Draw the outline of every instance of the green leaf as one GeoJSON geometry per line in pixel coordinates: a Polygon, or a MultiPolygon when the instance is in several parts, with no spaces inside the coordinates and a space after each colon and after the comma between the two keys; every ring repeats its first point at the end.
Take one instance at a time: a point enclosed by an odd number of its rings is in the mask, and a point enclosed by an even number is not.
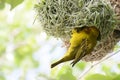
{"type": "Polygon", "coordinates": [[[7,46],[0,44],[0,55],[1,57],[4,53],[6,49],[5,47],[7,46]]]}
{"type": "Polygon", "coordinates": [[[103,65],[102,69],[106,74],[110,75],[111,71],[111,70],[110,66],[104,65],[103,65]]]}
{"type": "Polygon", "coordinates": [[[4,75],[0,75],[0,80],[5,80],[5,79],[4,75]]]}
{"type": "Polygon", "coordinates": [[[117,65],[120,70],[120,64],[117,65]]]}
{"type": "Polygon", "coordinates": [[[114,77],[115,78],[111,80],[120,80],[120,75],[116,75],[118,76],[114,77]]]}
{"type": "Polygon", "coordinates": [[[32,46],[31,46],[27,44],[22,46],[21,46],[15,49],[15,63],[18,65],[22,64],[21,63],[24,59],[25,58],[28,56],[31,56],[33,52],[32,46]]]}
{"type": "Polygon", "coordinates": [[[109,77],[101,74],[94,74],[90,75],[89,74],[86,78],[85,76],[85,80],[113,80],[109,77]]]}
{"type": "Polygon", "coordinates": [[[77,64],[76,63],[76,67],[81,70],[84,70],[86,67],[86,63],[87,62],[81,61],[77,64]]]}
{"type": "Polygon", "coordinates": [[[5,1],[4,0],[0,0],[0,9],[3,9],[5,6],[5,1]]]}
{"type": "Polygon", "coordinates": [[[116,74],[117,73],[111,70],[112,68],[112,67],[107,65],[103,65],[102,68],[103,72],[104,70],[105,75],[106,75],[110,77],[114,77],[116,74]]]}
{"type": "Polygon", "coordinates": [[[11,10],[23,2],[25,0],[7,0],[5,1],[11,5],[11,10]]]}
{"type": "Polygon", "coordinates": [[[72,69],[71,68],[67,66],[63,66],[61,70],[59,72],[57,77],[58,79],[56,80],[78,80],[76,78],[72,73],[72,69]]]}

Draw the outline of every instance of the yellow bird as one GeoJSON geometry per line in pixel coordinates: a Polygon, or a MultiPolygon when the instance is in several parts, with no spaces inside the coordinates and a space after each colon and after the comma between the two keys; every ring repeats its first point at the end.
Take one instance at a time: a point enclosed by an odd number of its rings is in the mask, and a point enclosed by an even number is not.
{"type": "Polygon", "coordinates": [[[72,67],[83,57],[88,54],[92,52],[97,43],[97,41],[100,37],[100,33],[98,29],[94,26],[92,26],[90,27],[75,28],[72,30],[72,36],[70,40],[70,46],[68,50],[65,54],[63,58],[56,62],[51,65],[51,69],[52,68],[61,63],[64,62],[72,60],[74,61],[70,64],[72,64],[72,67]]]}

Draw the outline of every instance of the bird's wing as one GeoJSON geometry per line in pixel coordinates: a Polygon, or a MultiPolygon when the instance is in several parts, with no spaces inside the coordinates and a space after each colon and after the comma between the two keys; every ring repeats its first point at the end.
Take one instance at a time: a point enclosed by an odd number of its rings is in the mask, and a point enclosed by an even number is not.
{"type": "Polygon", "coordinates": [[[72,67],[83,57],[86,55],[87,47],[87,39],[83,39],[83,40],[78,49],[77,50],[74,61],[70,64],[72,64],[72,67]]]}

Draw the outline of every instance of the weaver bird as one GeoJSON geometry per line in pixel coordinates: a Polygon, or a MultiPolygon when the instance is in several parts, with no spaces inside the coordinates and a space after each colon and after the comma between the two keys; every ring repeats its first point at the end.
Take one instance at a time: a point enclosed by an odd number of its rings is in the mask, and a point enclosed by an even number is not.
{"type": "Polygon", "coordinates": [[[63,58],[56,62],[51,65],[51,69],[52,68],[61,63],[64,62],[68,61],[73,60],[71,64],[72,64],[72,67],[83,57],[88,54],[92,52],[97,43],[98,42],[96,41],[100,39],[99,35],[100,37],[100,33],[99,31],[95,26],[91,26],[91,27],[74,28],[72,31],[72,36],[70,40],[70,46],[65,54],[63,58]]]}

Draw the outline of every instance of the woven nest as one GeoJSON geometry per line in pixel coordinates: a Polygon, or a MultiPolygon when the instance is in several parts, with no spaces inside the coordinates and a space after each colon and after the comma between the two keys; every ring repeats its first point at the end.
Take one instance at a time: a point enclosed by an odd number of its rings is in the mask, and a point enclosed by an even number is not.
{"type": "Polygon", "coordinates": [[[60,39],[69,41],[71,32],[72,29],[76,27],[91,26],[95,26],[100,30],[101,38],[100,42],[96,45],[95,49],[92,53],[85,56],[82,60],[87,61],[96,61],[101,59],[108,53],[112,51],[114,46],[119,40],[118,37],[116,40],[116,37],[113,37],[113,33],[116,25],[117,24],[116,21],[117,23],[115,16],[115,12],[114,14],[113,8],[109,2],[104,0],[42,0],[39,4],[35,5],[35,9],[37,10],[39,17],[39,19],[43,27],[43,29],[48,35],[53,36],[60,39]]]}
{"type": "MultiPolygon", "coordinates": [[[[115,28],[113,32],[110,33],[106,40],[100,43],[96,46],[94,51],[90,54],[86,55],[83,59],[85,61],[96,61],[100,60],[108,54],[113,51],[114,47],[117,43],[118,42],[120,41],[120,28],[120,23],[117,23],[117,27],[115,28]],[[119,32],[117,33],[116,34],[115,30],[118,30],[119,32]]],[[[112,6],[113,6],[115,13],[117,16],[117,20],[120,21],[120,0],[110,0],[112,6]]]]}

